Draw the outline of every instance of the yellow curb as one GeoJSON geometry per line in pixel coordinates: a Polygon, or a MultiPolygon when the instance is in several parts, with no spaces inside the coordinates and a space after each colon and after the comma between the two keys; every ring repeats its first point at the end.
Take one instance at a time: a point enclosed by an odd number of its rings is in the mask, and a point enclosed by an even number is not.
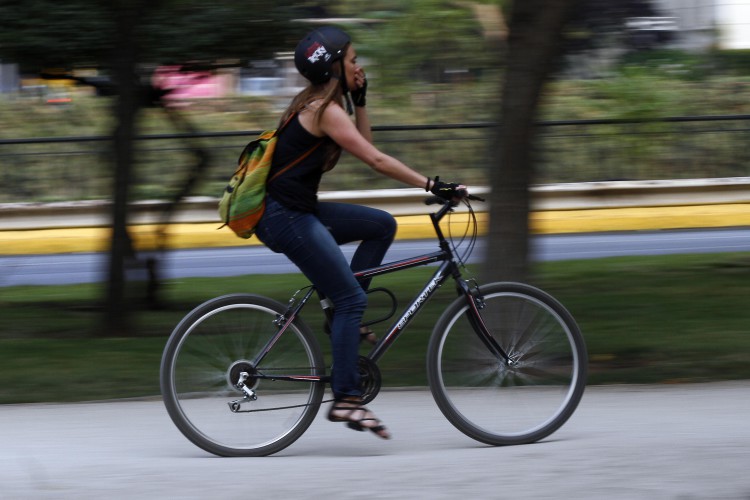
{"type": "MultiPolygon", "coordinates": [[[[729,204],[723,205],[688,206],[649,208],[624,208],[585,210],[563,210],[534,212],[529,216],[532,233],[542,234],[645,230],[750,226],[750,204],[729,204]]],[[[0,255],[41,254],[105,251],[108,247],[110,234],[109,228],[72,228],[68,229],[53,229],[0,231],[0,255]]],[[[174,224],[169,226],[166,247],[173,249],[223,247],[261,244],[255,237],[245,240],[237,237],[227,228],[218,229],[218,223],[198,223],[194,224],[174,224]]],[[[420,239],[435,237],[427,215],[397,217],[399,227],[396,239],[420,239]]],[[[130,228],[137,249],[144,250],[155,249],[157,244],[155,225],[138,225],[130,228]]],[[[452,214],[450,232],[455,236],[463,235],[467,225],[467,213],[452,214]]],[[[477,213],[479,234],[486,234],[488,217],[486,213],[477,213]]],[[[447,235],[447,224],[443,228],[447,235]]]]}
{"type": "Polygon", "coordinates": [[[750,225],[750,204],[726,204],[724,205],[704,205],[688,206],[583,210],[535,212],[530,215],[530,223],[533,232],[543,234],[614,231],[733,227],[750,225]]]}

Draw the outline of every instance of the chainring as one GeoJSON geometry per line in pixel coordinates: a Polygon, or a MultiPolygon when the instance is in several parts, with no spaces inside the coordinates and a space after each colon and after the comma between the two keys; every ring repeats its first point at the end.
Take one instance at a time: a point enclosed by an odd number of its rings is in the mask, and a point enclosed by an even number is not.
{"type": "Polygon", "coordinates": [[[380,371],[377,365],[371,360],[363,356],[360,356],[358,362],[358,367],[360,378],[360,388],[362,392],[362,405],[367,404],[374,400],[380,390],[382,381],[380,371]]]}

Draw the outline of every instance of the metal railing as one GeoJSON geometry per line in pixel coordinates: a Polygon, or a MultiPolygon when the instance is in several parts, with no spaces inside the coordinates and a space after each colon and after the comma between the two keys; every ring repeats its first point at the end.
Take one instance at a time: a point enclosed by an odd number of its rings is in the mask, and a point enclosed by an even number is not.
{"type": "Polygon", "coordinates": [[[750,176],[750,151],[745,145],[750,137],[750,115],[730,115],[726,116],[693,116],[646,120],[590,120],[547,122],[542,124],[543,130],[540,141],[540,163],[537,180],[541,183],[582,182],[606,180],[650,180],[741,177],[750,176]]]}
{"type": "MultiPolygon", "coordinates": [[[[541,122],[536,152],[538,161],[535,179],[538,184],[569,183],[605,180],[648,180],[735,177],[750,177],[750,115],[677,117],[649,120],[580,120],[541,122]]],[[[108,198],[111,191],[111,143],[108,136],[0,140],[0,203],[21,202],[41,202],[108,198]]],[[[385,151],[426,173],[457,179],[472,185],[486,185],[487,169],[492,167],[490,143],[493,123],[467,123],[461,124],[374,127],[375,143],[385,151]]],[[[260,131],[237,131],[216,133],[147,135],[138,138],[138,165],[135,170],[134,193],[136,199],[164,199],[179,187],[192,160],[187,141],[200,144],[210,157],[209,167],[193,195],[218,196],[231,173],[242,146],[260,131]]],[[[324,177],[323,190],[350,190],[397,187],[396,183],[376,175],[345,155],[335,170],[324,177]]]]}

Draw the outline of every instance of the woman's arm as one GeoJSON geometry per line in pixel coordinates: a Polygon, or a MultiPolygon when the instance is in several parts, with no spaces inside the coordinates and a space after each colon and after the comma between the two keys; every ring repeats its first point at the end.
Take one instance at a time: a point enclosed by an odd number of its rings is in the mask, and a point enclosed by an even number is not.
{"type": "Polygon", "coordinates": [[[428,177],[413,170],[398,160],[381,152],[361,133],[360,128],[364,123],[359,121],[361,116],[367,123],[367,127],[369,131],[369,121],[366,112],[363,108],[356,108],[357,125],[354,124],[341,106],[331,103],[323,112],[319,124],[320,130],[348,152],[371,167],[377,172],[406,184],[424,189],[429,181],[428,177]]]}
{"type": "Polygon", "coordinates": [[[363,106],[359,107],[355,106],[354,108],[356,128],[365,139],[368,142],[372,144],[373,142],[371,126],[369,118],[366,107],[363,106]]]}

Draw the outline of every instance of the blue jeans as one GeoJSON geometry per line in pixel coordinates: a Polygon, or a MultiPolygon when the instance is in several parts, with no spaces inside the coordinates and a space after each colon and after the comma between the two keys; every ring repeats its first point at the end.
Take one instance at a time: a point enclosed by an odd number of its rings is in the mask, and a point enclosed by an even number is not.
{"type": "Polygon", "coordinates": [[[323,202],[319,203],[317,214],[296,211],[286,208],[269,196],[266,200],[265,212],[256,229],[256,236],[272,251],[285,254],[320,291],[334,303],[334,316],[331,327],[332,354],[333,358],[332,388],[335,398],[360,395],[358,366],[359,346],[359,329],[367,303],[366,290],[369,282],[358,283],[352,272],[379,265],[394,238],[396,230],[396,220],[388,213],[377,209],[350,204],[323,202]],[[353,241],[361,241],[349,265],[338,245],[353,241]]]}

